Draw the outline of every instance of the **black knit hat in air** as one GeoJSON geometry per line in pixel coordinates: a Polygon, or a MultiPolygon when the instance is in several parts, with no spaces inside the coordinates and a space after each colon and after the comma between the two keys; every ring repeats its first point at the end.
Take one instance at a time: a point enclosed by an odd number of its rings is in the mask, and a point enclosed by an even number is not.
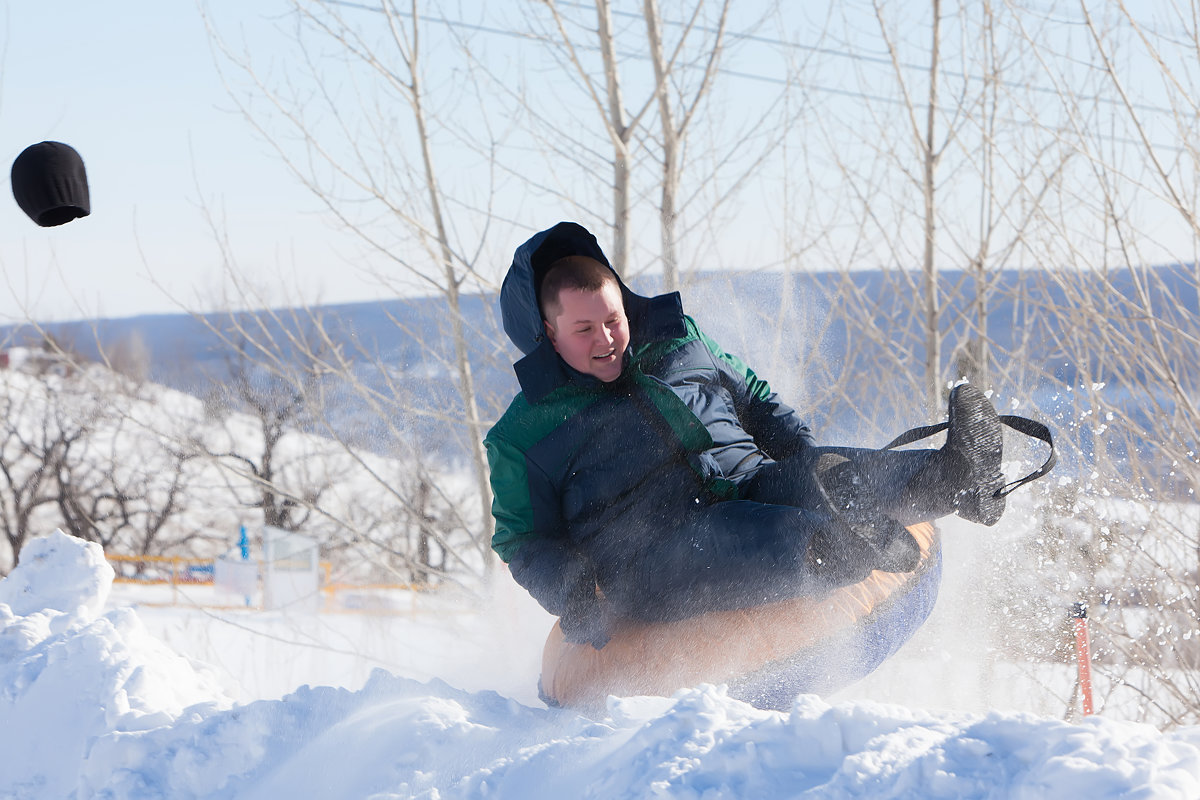
{"type": "Polygon", "coordinates": [[[34,222],[43,227],[57,226],[90,214],[89,191],[84,164],[78,152],[70,146],[61,142],[46,141],[27,147],[13,162],[11,173],[12,190],[17,203],[34,222]]]}

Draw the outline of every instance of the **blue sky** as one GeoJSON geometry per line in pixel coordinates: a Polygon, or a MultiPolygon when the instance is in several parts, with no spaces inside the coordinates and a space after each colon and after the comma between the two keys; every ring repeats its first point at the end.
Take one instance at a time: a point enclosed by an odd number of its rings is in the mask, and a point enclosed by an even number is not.
{"type": "MultiPolygon", "coordinates": [[[[31,318],[48,321],[213,308],[226,281],[221,245],[204,216],[213,212],[241,277],[269,289],[264,295],[269,302],[366,300],[388,296],[395,287],[360,273],[354,256],[362,248],[337,232],[312,197],[287,172],[276,154],[236,111],[217,70],[201,13],[195,3],[130,0],[117,6],[46,0],[38,3],[1,3],[6,42],[0,86],[0,157],[7,166],[28,145],[48,139],[72,144],[85,159],[91,188],[92,215],[57,228],[40,229],[22,214],[6,188],[0,216],[0,323],[31,318]]],[[[252,42],[254,63],[288,73],[286,55],[270,50],[279,37],[270,30],[287,4],[276,2],[243,4],[234,0],[214,0],[206,4],[221,32],[230,42],[252,42]]],[[[487,263],[501,273],[513,247],[530,233],[572,215],[571,209],[508,194],[497,212],[514,231],[492,232],[494,252],[487,263]]],[[[525,77],[544,86],[561,79],[561,65],[529,66],[543,57],[518,38],[477,33],[475,45],[487,48],[511,69],[522,63],[525,77]]],[[[738,101],[769,105],[779,85],[737,79],[738,101]]],[[[766,49],[744,48],[733,68],[761,74],[783,73],[779,63],[764,64],[766,49]]],[[[477,162],[465,175],[442,168],[444,181],[487,181],[477,162]]],[[[521,26],[524,20],[518,7],[500,6],[498,26],[521,26]]],[[[755,230],[749,240],[730,247],[743,261],[768,231],[755,230]]],[[[430,24],[425,44],[430,51],[443,27],[430,24]]],[[[557,178],[569,187],[580,182],[568,170],[557,178]]],[[[627,90],[630,98],[644,93],[634,79],[627,90]]],[[[508,122],[494,119],[491,124],[502,130],[508,122]]],[[[587,103],[579,116],[591,120],[587,103]]]]}
{"type": "MultiPolygon", "coordinates": [[[[69,143],[82,153],[90,178],[93,214],[61,227],[40,229],[19,210],[6,186],[0,212],[0,323],[32,317],[46,321],[212,308],[228,281],[223,253],[231,253],[238,277],[267,289],[257,296],[268,302],[367,300],[390,295],[397,289],[359,270],[358,246],[336,232],[311,196],[289,175],[276,154],[236,112],[214,64],[204,22],[194,2],[128,0],[117,5],[52,0],[0,2],[3,47],[0,80],[0,156],[6,168],[27,145],[49,139],[69,143]],[[204,216],[214,214],[216,234],[204,216]]],[[[787,35],[826,50],[817,56],[800,47],[784,55],[814,61],[804,119],[788,128],[792,157],[804,159],[790,177],[796,192],[783,212],[769,176],[724,207],[722,225],[709,241],[705,225],[693,225],[689,237],[695,261],[701,267],[779,265],[778,246],[796,244],[805,254],[802,266],[818,269],[849,258],[858,266],[875,267],[843,207],[846,179],[831,168],[833,157],[854,161],[854,143],[841,138],[863,107],[855,80],[886,87],[869,77],[884,50],[864,39],[871,25],[850,14],[837,35],[822,37],[820,4],[786,5],[787,35]],[[847,228],[820,256],[806,245],[823,241],[836,224],[847,228]],[[868,58],[844,59],[841,36],[849,37],[868,58]],[[820,124],[832,120],[843,125],[824,132],[820,124]]],[[[270,31],[285,3],[212,0],[207,5],[228,40],[253,42],[255,63],[289,76],[295,71],[270,31]]],[[[501,273],[513,246],[528,234],[572,213],[562,203],[501,188],[490,233],[487,267],[501,273]]],[[[493,61],[539,90],[563,80],[562,70],[523,39],[479,33],[471,43],[492,53],[493,61]]],[[[753,121],[779,87],[739,77],[726,83],[729,121],[753,121]]],[[[583,162],[544,177],[587,206],[585,185],[605,190],[606,151],[600,135],[589,175],[583,162]]],[[[724,65],[732,73],[783,74],[767,46],[751,42],[724,65]]],[[[441,172],[447,182],[487,183],[486,164],[453,151],[456,136],[440,144],[460,169],[441,172]]],[[[1149,240],[1168,241],[1178,233],[1178,215],[1149,212],[1141,231],[1149,240]]],[[[924,64],[925,33],[917,22],[902,21],[903,61],[924,64]]],[[[507,144],[508,166],[536,157],[539,144],[517,134],[507,144]]],[[[446,112],[444,130],[481,129],[466,98],[465,109],[446,112]]],[[[492,4],[498,27],[524,25],[523,5],[492,4]]],[[[1081,38],[1075,9],[1055,3],[1067,15],[1050,27],[1055,36],[1081,38]]],[[[1164,105],[1155,95],[1155,83],[1130,77],[1138,100],[1164,105]]],[[[641,252],[651,264],[658,230],[648,221],[641,252]]],[[[949,186],[971,188],[968,171],[956,173],[949,186]]],[[[1169,125],[1149,132],[1170,145],[1174,132],[1169,125]]],[[[491,128],[504,134],[511,122],[498,113],[491,128]]],[[[892,264],[905,256],[889,242],[884,252],[892,264]]],[[[1168,252],[1190,253],[1191,235],[1186,229],[1182,245],[1168,252]]],[[[900,119],[892,145],[907,141],[900,119]]],[[[627,103],[639,93],[636,79],[630,82],[627,103]]],[[[431,25],[425,42],[436,42],[438,25],[431,25]]],[[[573,116],[595,124],[587,108],[573,116]]],[[[892,114],[896,107],[878,103],[874,110],[892,114]]],[[[1007,134],[1030,129],[1024,123],[1006,128],[1007,134]]],[[[1046,95],[1034,95],[1036,103],[1053,104],[1046,95]]],[[[1138,208],[1149,191],[1140,187],[1138,208]]]]}
{"type": "MultiPolygon", "coordinates": [[[[118,5],[42,0],[4,4],[0,23],[4,31],[3,74],[0,83],[0,148],[7,199],[0,201],[0,319],[62,319],[92,316],[123,316],[208,305],[221,282],[221,252],[201,210],[205,204],[223,220],[222,227],[242,268],[253,263],[252,278],[298,282],[318,292],[330,253],[321,224],[313,224],[312,201],[293,184],[276,159],[234,111],[214,66],[203,21],[194,3],[129,0],[118,5]],[[40,229],[17,207],[6,181],[12,160],[28,145],[45,140],[64,141],[83,155],[91,189],[92,215],[60,227],[40,229]]],[[[347,297],[369,291],[340,276],[335,290],[347,297]]],[[[241,4],[215,3],[215,9],[227,15],[241,4]]]]}

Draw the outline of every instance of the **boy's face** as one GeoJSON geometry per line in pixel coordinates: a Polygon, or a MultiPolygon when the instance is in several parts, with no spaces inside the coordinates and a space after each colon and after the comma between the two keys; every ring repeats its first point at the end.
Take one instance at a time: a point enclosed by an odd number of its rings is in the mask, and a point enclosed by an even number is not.
{"type": "Polygon", "coordinates": [[[623,366],[623,355],[629,343],[629,328],[619,287],[611,282],[605,284],[598,292],[567,288],[559,292],[558,311],[553,320],[546,320],[545,325],[548,336],[555,349],[567,364],[580,372],[594,376],[605,382],[610,382],[619,377],[623,366]]]}

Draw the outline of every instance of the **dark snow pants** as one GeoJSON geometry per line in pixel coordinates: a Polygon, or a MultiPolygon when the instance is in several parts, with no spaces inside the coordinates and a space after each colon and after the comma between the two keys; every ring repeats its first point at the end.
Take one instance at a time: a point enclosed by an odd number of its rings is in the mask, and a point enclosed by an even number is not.
{"type": "Polygon", "coordinates": [[[808,544],[817,529],[835,524],[814,486],[813,467],[822,454],[833,453],[851,459],[875,496],[879,510],[904,525],[935,519],[954,512],[953,493],[943,482],[925,479],[933,470],[922,470],[938,452],[931,450],[875,450],[839,447],[811,447],[791,458],[765,466],[741,486],[741,499],[709,502],[698,498],[671,524],[664,527],[661,520],[647,524],[643,530],[629,531],[638,545],[603,588],[616,613],[652,622],[679,619],[710,611],[744,608],[821,590],[807,563],[808,544]]]}

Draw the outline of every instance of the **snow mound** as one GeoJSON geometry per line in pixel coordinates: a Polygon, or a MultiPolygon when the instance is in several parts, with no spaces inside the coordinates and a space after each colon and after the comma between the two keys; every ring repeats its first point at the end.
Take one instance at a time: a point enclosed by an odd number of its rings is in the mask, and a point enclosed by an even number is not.
{"type": "Polygon", "coordinates": [[[73,618],[94,618],[103,609],[111,590],[114,572],[107,562],[99,545],[82,541],[57,530],[50,536],[32,539],[22,548],[20,564],[0,583],[0,604],[7,605],[12,613],[18,616],[26,616],[41,611],[57,611],[73,618]]]}
{"type": "Polygon", "coordinates": [[[102,734],[143,729],[173,723],[188,707],[198,704],[214,707],[230,706],[212,675],[172,652],[148,634],[135,613],[125,608],[100,617],[114,577],[99,546],[59,533],[30,541],[22,551],[20,563],[0,584],[0,749],[5,763],[0,773],[0,796],[66,798],[75,790],[80,767],[94,739],[102,734]]]}
{"type": "Polygon", "coordinates": [[[607,718],[597,721],[561,711],[527,708],[492,692],[465,693],[438,681],[423,683],[378,672],[359,693],[330,688],[305,688],[280,701],[263,701],[144,733],[106,735],[91,750],[82,796],[199,798],[512,798],[782,798],[786,797],[959,798],[1028,797],[1200,797],[1200,733],[1164,735],[1148,727],[1095,719],[1076,725],[1021,715],[941,716],[867,703],[830,705],[812,697],[800,697],[790,713],[763,712],[728,697],[722,687],[701,686],[670,697],[611,700],[607,718]]]}
{"type": "Polygon", "coordinates": [[[376,670],[361,690],[305,686],[281,698],[236,705],[222,693],[210,671],[172,652],[150,634],[131,609],[95,613],[112,577],[96,546],[57,534],[28,544],[19,567],[0,586],[0,797],[138,800],[145,798],[520,798],[843,798],[1145,797],[1200,798],[1200,727],[1163,733],[1149,726],[1093,717],[1077,725],[1024,713],[937,713],[860,701],[831,704],[812,696],[800,696],[787,713],[761,711],[728,697],[724,687],[699,686],[666,698],[610,698],[604,718],[592,719],[567,711],[527,706],[493,691],[466,692],[438,680],[420,681],[376,670]]]}

